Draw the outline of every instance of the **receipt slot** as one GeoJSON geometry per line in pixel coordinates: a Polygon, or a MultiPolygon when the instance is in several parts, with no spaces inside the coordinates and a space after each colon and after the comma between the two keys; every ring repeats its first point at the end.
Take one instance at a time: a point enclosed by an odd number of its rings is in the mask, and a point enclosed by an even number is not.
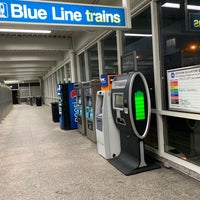
{"type": "Polygon", "coordinates": [[[109,159],[114,158],[119,155],[120,151],[120,139],[119,130],[118,130],[112,117],[111,104],[111,92],[109,91],[99,91],[97,92],[96,103],[96,127],[97,147],[98,153],[106,159],[109,159]]]}
{"type": "Polygon", "coordinates": [[[126,175],[134,174],[153,169],[157,168],[159,167],[152,162],[154,161],[145,156],[144,144],[143,140],[147,135],[149,127],[151,111],[150,96],[147,83],[142,73],[138,72],[133,72],[128,74],[116,77],[112,84],[111,96],[112,112],[113,118],[117,127],[120,132],[121,151],[118,157],[109,160],[111,164],[112,164],[123,173],[126,175]]]}

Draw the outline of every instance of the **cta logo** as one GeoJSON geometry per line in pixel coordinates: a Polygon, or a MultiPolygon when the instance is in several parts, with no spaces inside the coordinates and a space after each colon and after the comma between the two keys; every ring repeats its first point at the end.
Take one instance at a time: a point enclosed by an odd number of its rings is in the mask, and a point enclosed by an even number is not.
{"type": "Polygon", "coordinates": [[[8,7],[6,3],[2,2],[0,2],[0,18],[8,18],[8,7]]]}
{"type": "Polygon", "coordinates": [[[171,74],[171,78],[175,78],[175,73],[173,71],[171,74]]]}

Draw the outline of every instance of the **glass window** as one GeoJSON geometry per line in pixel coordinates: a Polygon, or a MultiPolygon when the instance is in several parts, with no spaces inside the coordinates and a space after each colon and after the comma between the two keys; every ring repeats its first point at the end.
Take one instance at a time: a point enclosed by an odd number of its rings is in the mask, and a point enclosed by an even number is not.
{"type": "Polygon", "coordinates": [[[98,62],[98,58],[97,45],[94,46],[88,49],[89,65],[90,71],[91,69],[90,74],[90,80],[93,79],[99,79],[99,71],[98,62]]]}
{"type": "Polygon", "coordinates": [[[180,158],[196,164],[200,165],[200,121],[191,119],[172,117],[166,117],[167,131],[165,139],[165,151],[171,154],[180,158]]]}
{"type": "Polygon", "coordinates": [[[70,63],[67,63],[66,66],[66,75],[67,81],[66,79],[67,83],[70,79],[71,77],[71,74],[70,63]]]}
{"type": "MultiPolygon", "coordinates": [[[[176,107],[184,108],[182,106],[190,106],[189,104],[190,93],[193,89],[190,84],[187,84],[187,80],[192,81],[186,73],[186,69],[192,69],[200,64],[200,36],[199,38],[200,30],[200,26],[199,22],[200,16],[200,1],[190,0],[185,1],[179,0],[174,0],[169,2],[174,4],[174,6],[165,3],[167,1],[160,1],[160,23],[162,66],[162,78],[163,82],[162,86],[163,90],[163,108],[167,110],[171,109],[172,100],[176,107]],[[175,85],[168,84],[169,80],[167,82],[167,75],[172,71],[185,73],[184,78],[180,79],[177,73],[174,74],[177,80],[175,85]],[[182,94],[186,91],[185,95],[182,94]]],[[[165,151],[178,157],[196,164],[200,165],[200,121],[185,118],[171,117],[164,117],[165,137],[165,151]]],[[[182,112],[187,112],[187,109],[175,109],[182,112]]],[[[194,78],[194,74],[190,76],[194,78]]]]}
{"type": "Polygon", "coordinates": [[[102,40],[103,44],[103,48],[104,66],[104,73],[111,74],[116,74],[118,70],[117,53],[116,35],[116,31],[109,35],[109,36],[102,40]]]}
{"type": "Polygon", "coordinates": [[[81,78],[80,76],[81,80],[81,81],[85,81],[86,80],[85,69],[85,60],[84,53],[83,53],[79,56],[80,68],[80,72],[81,78]]]}
{"type": "Polygon", "coordinates": [[[124,34],[124,43],[123,47],[124,47],[122,59],[122,72],[138,71],[142,72],[146,79],[148,83],[150,93],[151,97],[151,103],[153,108],[155,108],[156,107],[155,102],[154,75],[153,66],[153,57],[152,40],[151,21],[151,17],[150,8],[148,8],[140,14],[132,19],[132,28],[130,31],[126,31],[124,34]]]}
{"type": "Polygon", "coordinates": [[[157,125],[156,114],[153,114],[152,112],[151,117],[149,131],[146,138],[145,139],[145,144],[146,144],[154,148],[158,149],[158,138],[157,129],[157,125]]]}
{"type": "MultiPolygon", "coordinates": [[[[188,0],[187,10],[184,6],[184,1],[173,1],[179,8],[173,8],[167,5],[164,0],[160,2],[161,9],[161,31],[162,47],[163,73],[163,82],[164,88],[165,94],[164,92],[165,97],[164,108],[168,110],[167,85],[167,70],[185,67],[189,66],[200,65],[200,56],[199,58],[200,50],[200,38],[199,36],[200,32],[200,28],[194,31],[194,20],[190,19],[192,14],[196,13],[200,11],[189,9],[191,5],[196,5],[200,6],[200,1],[194,1],[188,0]]],[[[197,15],[200,16],[200,14],[197,15]]]]}
{"type": "MultiPolygon", "coordinates": [[[[151,99],[151,104],[152,108],[156,108],[155,101],[154,77],[153,64],[153,55],[152,40],[151,21],[151,17],[150,8],[148,8],[132,19],[132,29],[128,31],[124,32],[124,36],[123,40],[124,44],[123,46],[122,67],[122,71],[125,72],[136,71],[140,71],[145,77],[147,81],[149,88],[151,99]]],[[[145,140],[145,143],[155,148],[158,148],[157,125],[156,114],[152,114],[151,118],[151,122],[149,132],[145,140]]]]}
{"type": "Polygon", "coordinates": [[[59,79],[62,84],[64,80],[64,68],[63,67],[59,69],[59,79]]]}

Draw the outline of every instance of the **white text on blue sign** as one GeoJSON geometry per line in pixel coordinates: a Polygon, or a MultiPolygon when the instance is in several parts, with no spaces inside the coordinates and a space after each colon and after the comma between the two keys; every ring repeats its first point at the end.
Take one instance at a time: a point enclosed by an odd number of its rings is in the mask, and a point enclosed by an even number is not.
{"type": "Polygon", "coordinates": [[[62,25],[83,26],[97,26],[124,27],[126,26],[125,19],[125,8],[115,7],[95,6],[80,4],[66,4],[43,2],[19,1],[21,0],[12,1],[14,0],[8,1],[0,2],[0,21],[4,22],[25,23],[62,25]]]}

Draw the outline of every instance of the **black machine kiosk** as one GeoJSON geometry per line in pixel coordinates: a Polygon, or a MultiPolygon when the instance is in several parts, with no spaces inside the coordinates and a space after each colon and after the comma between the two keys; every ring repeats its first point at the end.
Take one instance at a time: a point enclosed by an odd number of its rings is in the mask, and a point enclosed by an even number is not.
{"type": "Polygon", "coordinates": [[[115,77],[115,79],[112,84],[111,96],[112,112],[113,118],[117,127],[120,131],[121,151],[119,155],[115,158],[109,160],[109,162],[126,175],[130,175],[157,168],[160,167],[151,162],[154,160],[149,159],[145,156],[144,143],[143,141],[146,136],[148,132],[150,122],[151,108],[150,97],[147,83],[144,76],[139,72],[132,72],[125,75],[115,77]]]}

